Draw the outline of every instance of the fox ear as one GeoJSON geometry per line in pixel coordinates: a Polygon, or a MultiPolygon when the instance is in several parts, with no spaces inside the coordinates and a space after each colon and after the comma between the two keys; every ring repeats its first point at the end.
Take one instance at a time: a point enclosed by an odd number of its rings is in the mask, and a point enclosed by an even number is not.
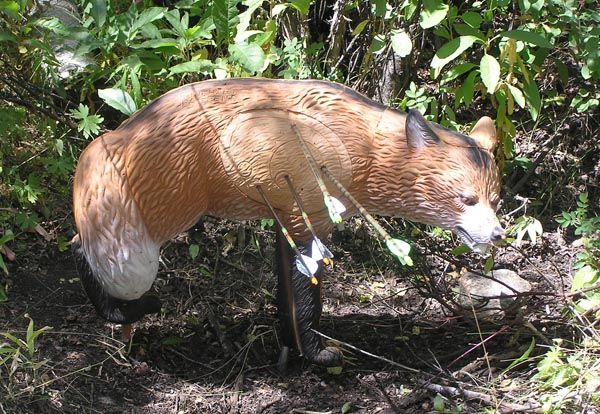
{"type": "Polygon", "coordinates": [[[491,151],[495,148],[497,140],[495,127],[494,122],[490,117],[484,116],[478,120],[472,129],[469,135],[483,148],[491,151]]]}
{"type": "Polygon", "coordinates": [[[434,144],[436,145],[440,143],[440,139],[431,128],[425,118],[416,110],[410,109],[406,118],[406,127],[405,125],[406,136],[409,147],[419,150],[425,147],[425,146],[434,144]]]}

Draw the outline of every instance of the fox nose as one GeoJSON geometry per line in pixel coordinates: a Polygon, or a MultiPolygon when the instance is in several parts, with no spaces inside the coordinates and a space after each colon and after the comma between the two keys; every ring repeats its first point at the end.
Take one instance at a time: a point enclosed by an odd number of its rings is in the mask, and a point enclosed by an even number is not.
{"type": "Polygon", "coordinates": [[[496,226],[493,230],[491,236],[491,241],[496,242],[497,242],[504,239],[505,237],[505,232],[503,228],[499,226],[496,226]]]}

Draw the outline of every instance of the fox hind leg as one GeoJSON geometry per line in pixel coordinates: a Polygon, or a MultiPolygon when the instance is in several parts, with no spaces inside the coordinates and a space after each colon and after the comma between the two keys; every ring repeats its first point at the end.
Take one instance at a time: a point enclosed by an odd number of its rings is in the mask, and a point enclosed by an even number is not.
{"type": "MultiPolygon", "coordinates": [[[[320,263],[316,276],[319,281],[317,285],[313,285],[308,277],[300,273],[295,266],[295,255],[279,229],[278,229],[276,244],[276,270],[278,277],[277,304],[283,342],[284,347],[295,347],[308,360],[322,366],[340,366],[343,360],[341,352],[338,348],[330,347],[324,347],[321,339],[312,329],[318,329],[322,310],[321,288],[322,284],[323,263],[320,263]]],[[[308,253],[309,247],[305,246],[298,246],[303,255],[308,253]]],[[[285,368],[285,361],[280,358],[279,365],[281,369],[285,368]]]]}

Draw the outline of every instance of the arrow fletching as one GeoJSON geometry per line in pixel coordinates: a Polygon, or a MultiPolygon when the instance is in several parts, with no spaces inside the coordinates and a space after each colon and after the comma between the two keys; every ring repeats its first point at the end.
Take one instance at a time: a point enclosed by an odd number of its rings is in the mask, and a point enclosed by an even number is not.
{"type": "Polygon", "coordinates": [[[322,243],[320,239],[314,237],[311,247],[311,255],[313,259],[318,260],[332,259],[334,257],[330,250],[322,243]]]}
{"type": "Polygon", "coordinates": [[[342,218],[341,214],[345,212],[346,210],[345,206],[336,198],[328,194],[324,196],[324,201],[329,213],[331,219],[333,223],[338,224],[342,223],[342,218]]]}
{"type": "Polygon", "coordinates": [[[400,260],[403,265],[413,266],[413,262],[409,255],[411,248],[409,244],[401,240],[397,239],[390,238],[386,240],[386,245],[389,251],[400,260]]]}
{"type": "Polygon", "coordinates": [[[299,257],[297,254],[295,262],[297,269],[304,275],[311,278],[315,275],[318,269],[318,265],[317,261],[310,257],[302,254],[299,257]]]}

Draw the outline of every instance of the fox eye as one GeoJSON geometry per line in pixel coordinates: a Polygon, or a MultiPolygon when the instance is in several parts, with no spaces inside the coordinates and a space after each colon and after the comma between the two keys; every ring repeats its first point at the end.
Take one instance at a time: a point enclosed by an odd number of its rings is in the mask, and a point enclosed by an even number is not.
{"type": "Polygon", "coordinates": [[[477,204],[479,200],[477,195],[473,193],[469,192],[464,192],[460,194],[460,199],[462,203],[468,206],[473,206],[477,204]]]}

